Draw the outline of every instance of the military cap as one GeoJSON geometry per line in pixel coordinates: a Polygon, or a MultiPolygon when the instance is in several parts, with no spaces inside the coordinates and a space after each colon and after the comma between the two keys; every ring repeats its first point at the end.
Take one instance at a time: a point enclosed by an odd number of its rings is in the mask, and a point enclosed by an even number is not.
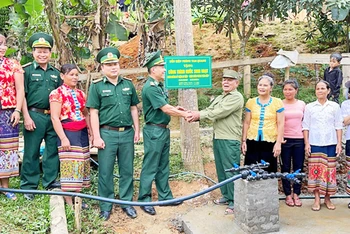
{"type": "Polygon", "coordinates": [[[154,66],[158,66],[165,65],[165,63],[162,56],[161,55],[161,51],[156,51],[158,52],[147,53],[146,56],[145,61],[143,65],[143,67],[147,67],[149,69],[153,67],[154,66]]]}
{"type": "Polygon", "coordinates": [[[28,43],[31,48],[43,47],[46,48],[52,48],[53,46],[53,38],[51,35],[44,33],[40,32],[34,34],[29,38],[28,43]]]}
{"type": "Polygon", "coordinates": [[[116,48],[112,47],[108,47],[99,51],[99,52],[96,57],[96,61],[99,63],[103,64],[104,63],[110,63],[119,62],[120,54],[119,50],[116,48]]]}
{"type": "Polygon", "coordinates": [[[230,78],[239,80],[241,77],[239,73],[233,70],[225,69],[223,71],[223,78],[230,78]]]}

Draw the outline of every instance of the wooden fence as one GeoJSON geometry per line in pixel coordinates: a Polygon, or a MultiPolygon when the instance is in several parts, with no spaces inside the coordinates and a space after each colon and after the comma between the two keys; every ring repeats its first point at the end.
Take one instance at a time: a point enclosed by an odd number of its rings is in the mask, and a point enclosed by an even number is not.
{"type": "MultiPolygon", "coordinates": [[[[234,67],[243,67],[243,79],[244,93],[248,98],[251,93],[251,65],[264,64],[269,63],[276,57],[265,57],[261,58],[249,58],[237,60],[231,60],[215,62],[212,63],[212,69],[220,69],[234,67]]],[[[329,64],[330,54],[299,54],[298,61],[296,66],[303,64],[329,64]]],[[[343,73],[343,84],[350,79],[350,54],[342,54],[343,58],[341,62],[343,73]]],[[[142,74],[146,74],[148,69],[144,68],[132,68],[130,69],[121,69],[121,75],[142,74]]],[[[101,73],[90,73],[88,74],[80,74],[79,78],[81,81],[92,80],[101,77],[101,73]]],[[[288,67],[285,72],[285,79],[289,79],[289,72],[290,68],[288,67]]]]}

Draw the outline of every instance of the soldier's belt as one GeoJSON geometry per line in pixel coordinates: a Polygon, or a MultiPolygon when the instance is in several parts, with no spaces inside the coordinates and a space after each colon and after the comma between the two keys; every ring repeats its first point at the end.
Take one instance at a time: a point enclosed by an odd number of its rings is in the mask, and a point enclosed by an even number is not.
{"type": "Polygon", "coordinates": [[[99,127],[104,129],[111,130],[112,130],[121,132],[129,129],[133,127],[129,126],[121,127],[114,127],[107,125],[102,125],[99,127]]]}
{"type": "Polygon", "coordinates": [[[42,109],[33,107],[29,107],[28,110],[41,113],[45,114],[50,115],[50,110],[48,109],[42,109]]]}
{"type": "Polygon", "coordinates": [[[168,128],[168,125],[164,124],[157,124],[151,123],[147,123],[147,125],[156,126],[163,128],[168,128]]]}

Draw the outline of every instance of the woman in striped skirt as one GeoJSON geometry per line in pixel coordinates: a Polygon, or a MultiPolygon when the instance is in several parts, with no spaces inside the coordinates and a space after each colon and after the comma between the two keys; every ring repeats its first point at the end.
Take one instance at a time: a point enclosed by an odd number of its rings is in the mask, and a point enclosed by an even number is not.
{"type": "Polygon", "coordinates": [[[342,152],[342,137],[343,119],[339,105],[335,102],[327,100],[327,96],[330,91],[330,87],[329,83],[321,79],[316,85],[316,92],[317,100],[306,105],[303,122],[302,123],[306,153],[308,156],[308,187],[309,191],[314,193],[315,197],[314,203],[312,206],[312,211],[318,211],[321,209],[320,200],[320,194],[325,195],[324,203],[326,207],[331,210],[335,209],[334,204],[330,201],[330,196],[335,194],[337,189],[336,176],[336,157],[342,152]]]}
{"type": "MultiPolygon", "coordinates": [[[[51,92],[50,97],[50,102],[51,118],[55,130],[58,136],[58,147],[60,163],[61,187],[62,191],[80,192],[82,188],[89,187],[90,183],[90,163],[89,140],[89,136],[88,131],[90,123],[87,109],[85,108],[86,98],[84,92],[76,88],[78,81],[78,70],[76,66],[72,64],[64,64],[61,69],[61,77],[64,82],[59,88],[51,92]]],[[[73,205],[72,198],[68,196],[65,198],[68,205],[73,205]]]]}
{"type": "MultiPolygon", "coordinates": [[[[20,116],[24,95],[23,71],[20,64],[15,60],[4,57],[7,49],[6,42],[6,38],[0,34],[0,187],[8,188],[9,184],[9,178],[14,177],[19,175],[18,154],[19,130],[19,124],[20,116]]],[[[8,199],[16,200],[16,194],[7,191],[5,194],[8,199]]]]}

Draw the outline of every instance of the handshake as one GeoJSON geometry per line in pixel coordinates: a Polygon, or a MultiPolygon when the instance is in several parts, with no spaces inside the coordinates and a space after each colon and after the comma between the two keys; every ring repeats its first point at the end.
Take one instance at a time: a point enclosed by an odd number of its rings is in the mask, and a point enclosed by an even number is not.
{"type": "Polygon", "coordinates": [[[177,106],[176,109],[181,111],[183,112],[181,116],[182,117],[189,123],[197,121],[199,121],[200,117],[200,113],[199,111],[195,111],[187,110],[184,108],[180,106],[177,106]]]}

